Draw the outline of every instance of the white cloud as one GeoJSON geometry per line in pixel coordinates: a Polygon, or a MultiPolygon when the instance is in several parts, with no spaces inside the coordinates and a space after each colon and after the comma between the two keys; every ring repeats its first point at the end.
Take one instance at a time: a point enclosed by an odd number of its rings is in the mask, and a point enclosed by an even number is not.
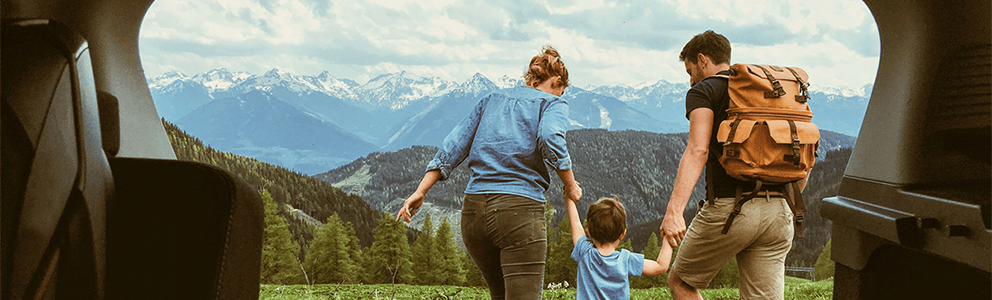
{"type": "Polygon", "coordinates": [[[318,74],[326,69],[338,77],[364,81],[385,72],[405,71],[460,82],[479,72],[493,79],[506,75],[519,77],[530,57],[538,53],[542,45],[551,44],[559,50],[569,68],[573,85],[633,84],[662,80],[681,82],[688,80],[677,57],[682,45],[695,34],[711,28],[733,34],[734,62],[757,62],[799,66],[809,71],[815,82],[836,87],[858,87],[873,81],[877,64],[877,32],[862,32],[874,21],[864,4],[858,0],[818,1],[757,0],[745,1],[701,0],[636,1],[622,4],[600,0],[529,2],[376,0],[316,3],[306,0],[283,0],[263,2],[244,0],[156,1],[148,11],[140,33],[143,64],[150,77],[175,69],[191,75],[218,67],[260,73],[275,67],[299,74],[318,74]]]}
{"type": "Polygon", "coordinates": [[[845,45],[833,40],[828,40],[823,42],[808,44],[786,44],[771,46],[751,46],[739,47],[734,50],[737,63],[752,63],[773,64],[785,66],[797,66],[803,68],[810,76],[810,82],[817,85],[831,87],[857,88],[874,81],[878,63],[878,57],[862,57],[845,45]],[[768,57],[773,57],[775,61],[769,61],[768,57]]]}

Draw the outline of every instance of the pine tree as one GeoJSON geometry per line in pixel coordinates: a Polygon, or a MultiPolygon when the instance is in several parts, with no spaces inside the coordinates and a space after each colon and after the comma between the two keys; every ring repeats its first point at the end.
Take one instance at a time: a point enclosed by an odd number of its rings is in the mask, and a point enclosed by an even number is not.
{"type": "Polygon", "coordinates": [[[575,282],[577,274],[577,263],[571,257],[571,253],[574,247],[572,239],[570,223],[567,216],[563,216],[556,229],[549,229],[548,232],[553,232],[549,238],[546,263],[545,268],[545,280],[544,284],[568,282],[569,286],[575,286],[575,282]]]}
{"type": "Polygon", "coordinates": [[[309,279],[315,284],[338,283],[345,282],[353,277],[357,267],[351,257],[350,236],[336,212],[327,219],[326,223],[317,233],[309,248],[304,265],[309,272],[309,279]]]}
{"type": "Polygon", "coordinates": [[[345,282],[352,283],[364,282],[358,274],[363,273],[361,268],[365,265],[365,260],[367,260],[363,254],[363,250],[359,243],[359,239],[357,236],[355,227],[350,221],[344,224],[345,233],[348,238],[348,250],[349,256],[352,260],[353,265],[356,269],[352,277],[345,282]]]}
{"type": "Polygon", "coordinates": [[[459,255],[461,252],[455,243],[453,234],[450,223],[445,218],[442,222],[437,232],[434,244],[435,249],[431,252],[438,253],[437,267],[436,271],[438,285],[461,285],[465,280],[465,272],[461,265],[461,261],[459,255]]]}
{"type": "Polygon", "coordinates": [[[265,228],[261,262],[261,283],[268,284],[298,284],[306,281],[300,265],[294,253],[298,246],[292,242],[287,220],[278,214],[278,207],[267,190],[262,190],[260,193],[264,203],[266,228],[265,228]]]}
{"type": "Polygon", "coordinates": [[[435,250],[434,232],[430,213],[426,213],[425,220],[420,232],[411,249],[412,256],[411,260],[413,264],[412,269],[413,279],[413,283],[420,285],[438,285],[438,273],[436,269],[440,256],[435,250]]]}
{"type": "MultiPolygon", "coordinates": [[[[664,285],[663,278],[668,277],[664,275],[656,276],[643,276],[637,277],[630,277],[630,283],[632,288],[641,288],[641,289],[664,285]]],[[[656,234],[652,233],[649,238],[645,247],[643,248],[642,253],[645,259],[656,260],[660,251],[659,241],[656,234]]]]}
{"type": "Polygon", "coordinates": [[[618,246],[616,250],[625,249],[629,251],[633,252],[632,243],[630,239],[628,238],[629,239],[624,239],[618,246]]]}
{"type": "Polygon", "coordinates": [[[389,213],[383,213],[383,218],[379,219],[378,225],[374,231],[374,241],[370,249],[371,255],[367,271],[370,276],[371,283],[411,283],[412,275],[412,268],[410,247],[406,234],[406,225],[401,221],[397,221],[394,216],[389,213]]]}
{"type": "Polygon", "coordinates": [[[815,264],[815,279],[820,280],[826,279],[834,276],[835,264],[831,257],[831,245],[832,241],[828,240],[826,245],[817,260],[815,264]]]}
{"type": "Polygon", "coordinates": [[[465,279],[464,286],[475,287],[483,287],[487,285],[478,267],[471,257],[467,254],[463,254],[461,257],[463,269],[464,269],[466,274],[465,279]]]}

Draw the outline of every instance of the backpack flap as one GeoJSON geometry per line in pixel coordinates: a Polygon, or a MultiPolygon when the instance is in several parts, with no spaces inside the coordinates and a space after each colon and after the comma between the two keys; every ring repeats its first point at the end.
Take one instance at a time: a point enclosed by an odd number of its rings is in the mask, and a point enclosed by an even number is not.
{"type": "Polygon", "coordinates": [[[728,120],[722,121],[718,130],[717,137],[718,142],[726,144],[730,141],[729,143],[743,143],[750,136],[754,126],[758,122],[753,120],[739,119],[732,119],[728,120]]]}
{"type": "Polygon", "coordinates": [[[771,120],[759,121],[743,119],[731,119],[721,123],[716,139],[723,144],[723,152],[719,159],[729,175],[739,180],[751,181],[758,180],[768,183],[786,183],[802,179],[815,162],[815,151],[818,145],[819,131],[815,125],[809,122],[786,120],[771,120]]]}
{"type": "MultiPolygon", "coordinates": [[[[793,144],[792,130],[788,120],[770,120],[765,122],[769,125],[770,134],[777,144],[793,144]]],[[[794,122],[799,140],[799,144],[816,144],[821,136],[818,128],[815,124],[808,122],[794,122]]]]}
{"type": "Polygon", "coordinates": [[[791,163],[794,168],[799,169],[807,170],[811,168],[815,162],[815,152],[818,145],[820,134],[816,125],[812,123],[808,122],[785,120],[770,120],[765,122],[768,126],[770,136],[776,143],[792,150],[791,153],[783,154],[783,160],[791,163]]]}
{"type": "Polygon", "coordinates": [[[808,75],[802,69],[793,67],[781,67],[766,65],[734,64],[731,68],[731,75],[728,82],[731,97],[730,108],[747,107],[777,108],[802,111],[808,111],[809,109],[806,103],[809,98],[808,89],[808,75]]]}

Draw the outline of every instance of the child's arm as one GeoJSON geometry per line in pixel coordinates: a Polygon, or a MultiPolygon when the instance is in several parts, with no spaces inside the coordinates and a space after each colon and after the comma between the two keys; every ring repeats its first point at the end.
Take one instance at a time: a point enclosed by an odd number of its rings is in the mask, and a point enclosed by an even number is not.
{"type": "Polygon", "coordinates": [[[661,275],[667,272],[671,263],[672,249],[671,245],[664,239],[662,239],[661,246],[657,261],[645,259],[644,267],[641,274],[650,276],[661,275]]]}
{"type": "Polygon", "coordinates": [[[578,214],[576,206],[576,202],[566,199],[566,210],[570,221],[573,243],[574,246],[582,236],[584,238],[584,230],[578,214]]]}

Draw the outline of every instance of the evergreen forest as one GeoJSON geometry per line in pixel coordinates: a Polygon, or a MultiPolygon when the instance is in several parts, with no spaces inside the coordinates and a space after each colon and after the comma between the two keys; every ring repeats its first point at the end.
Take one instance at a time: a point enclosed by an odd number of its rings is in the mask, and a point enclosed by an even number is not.
{"type": "MultiPolygon", "coordinates": [[[[330,172],[312,177],[254,159],[215,150],[166,121],[165,127],[178,159],[216,165],[235,173],[259,191],[265,205],[266,221],[261,280],[265,284],[386,284],[486,286],[481,275],[460,244],[459,220],[446,213],[460,208],[468,172],[464,166],[455,169],[448,181],[437,185],[431,190],[427,202],[441,210],[426,210],[415,217],[421,221],[408,225],[395,219],[394,206],[409,194],[423,175],[423,168],[437,150],[433,147],[418,146],[386,153],[376,152],[330,172]]],[[[570,131],[567,137],[578,180],[583,183],[584,195],[580,210],[599,197],[618,194],[632,216],[628,218],[629,234],[619,247],[642,253],[652,259],[657,257],[661,240],[657,233],[661,217],[646,212],[664,210],[681,154],[685,147],[686,134],[658,134],[636,131],[612,131],[589,129],[570,131]]],[[[837,145],[833,150],[823,149],[804,194],[807,205],[804,239],[797,239],[787,261],[788,266],[820,267],[829,257],[829,223],[818,216],[821,198],[835,196],[851,150],[837,145]]],[[[548,223],[548,256],[545,271],[545,284],[551,286],[574,286],[576,265],[570,258],[572,246],[567,220],[556,206],[563,205],[562,199],[549,196],[545,216],[548,223]]],[[[714,281],[714,287],[734,287],[737,282],[736,261],[730,260],[714,281]]],[[[667,287],[666,276],[632,278],[632,288],[667,287]]],[[[554,177],[548,195],[560,195],[560,183],[554,177]]],[[[703,189],[700,181],[693,197],[701,200],[703,189]]],[[[695,210],[692,204],[683,217],[690,218],[695,210]]]]}

